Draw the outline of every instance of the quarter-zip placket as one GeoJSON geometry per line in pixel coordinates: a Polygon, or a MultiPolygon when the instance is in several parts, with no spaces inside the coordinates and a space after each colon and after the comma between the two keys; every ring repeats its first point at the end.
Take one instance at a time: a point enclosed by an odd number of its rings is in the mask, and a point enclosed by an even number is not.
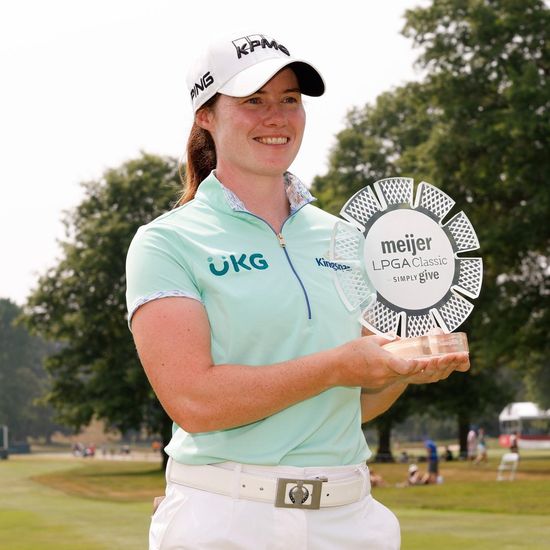
{"type": "Polygon", "coordinates": [[[265,220],[259,216],[247,210],[235,210],[237,211],[251,216],[263,222],[276,236],[279,242],[280,247],[282,248],[289,265],[299,284],[303,292],[307,309],[308,319],[312,320],[312,313],[309,299],[306,288],[294,266],[286,248],[286,242],[282,233],[282,229],[288,220],[298,212],[304,205],[303,205],[284,220],[281,228],[281,232],[277,233],[271,225],[265,220]]]}
{"type": "Polygon", "coordinates": [[[290,267],[297,279],[303,291],[307,307],[308,313],[308,319],[311,320],[312,316],[311,312],[311,308],[308,295],[305,287],[299,275],[295,269],[290,257],[286,248],[286,241],[281,231],[277,236],[280,246],[284,252],[290,267]]]}

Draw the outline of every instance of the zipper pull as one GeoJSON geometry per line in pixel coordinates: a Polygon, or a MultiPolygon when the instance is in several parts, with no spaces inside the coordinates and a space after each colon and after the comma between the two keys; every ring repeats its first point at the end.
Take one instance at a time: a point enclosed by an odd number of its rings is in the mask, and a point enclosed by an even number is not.
{"type": "Polygon", "coordinates": [[[278,233],[277,236],[279,243],[282,248],[285,248],[286,246],[286,242],[282,233],[278,233]]]}

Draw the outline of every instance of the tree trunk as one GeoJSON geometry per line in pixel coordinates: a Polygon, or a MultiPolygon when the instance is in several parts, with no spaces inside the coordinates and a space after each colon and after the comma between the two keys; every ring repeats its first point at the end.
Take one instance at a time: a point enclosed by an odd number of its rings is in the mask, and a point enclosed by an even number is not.
{"type": "Polygon", "coordinates": [[[385,421],[387,422],[377,422],[378,444],[378,448],[375,457],[375,462],[395,462],[391,450],[391,436],[392,422],[385,421]]]}

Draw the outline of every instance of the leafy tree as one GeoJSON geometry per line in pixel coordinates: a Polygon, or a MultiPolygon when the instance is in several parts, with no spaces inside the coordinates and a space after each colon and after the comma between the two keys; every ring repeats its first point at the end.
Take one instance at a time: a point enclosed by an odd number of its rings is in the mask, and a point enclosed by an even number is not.
{"type": "Polygon", "coordinates": [[[405,170],[422,176],[423,172],[418,163],[422,156],[416,154],[416,150],[422,148],[428,139],[434,123],[434,115],[427,106],[428,98],[422,83],[410,83],[378,96],[374,105],[367,105],[362,108],[352,108],[346,118],[346,127],[337,134],[337,141],[329,156],[329,171],[325,176],[315,176],[312,186],[312,191],[318,200],[320,207],[335,214],[339,212],[345,201],[355,192],[377,180],[405,172],[405,170]]]}
{"type": "Polygon", "coordinates": [[[131,240],[137,229],[171,207],[177,201],[179,185],[177,163],[175,159],[143,154],[138,158],[125,163],[118,168],[106,171],[101,180],[84,183],[85,195],[80,205],[65,217],[66,239],[62,244],[62,259],[41,277],[27,304],[25,322],[36,334],[62,344],[61,349],[47,360],[46,366],[54,382],[46,400],[56,407],[60,420],[77,429],[89,424],[93,417],[104,420],[106,424],[123,432],[144,427],[152,433],[160,433],[166,445],[171,435],[171,422],[157,400],[140,365],[127,323],[125,296],[125,256],[131,240]]]}
{"type": "MultiPolygon", "coordinates": [[[[462,329],[469,333],[473,368],[467,376],[456,375],[443,385],[407,392],[404,399],[415,398],[414,409],[437,404],[438,410],[448,410],[450,404],[459,417],[459,433],[462,444],[471,418],[494,400],[493,407],[513,394],[507,387],[488,389],[487,383],[498,382],[506,366],[521,366],[532,394],[537,394],[548,356],[549,310],[549,193],[544,179],[550,164],[548,137],[550,128],[548,71],[550,66],[548,39],[550,16],[546,4],[536,0],[434,0],[430,6],[407,11],[404,33],[423,51],[418,61],[427,76],[419,83],[411,83],[380,96],[374,105],[352,110],[331,155],[328,175],[314,179],[313,190],[322,205],[336,212],[347,198],[358,189],[388,175],[405,174],[440,186],[457,201],[457,208],[466,210],[481,240],[485,271],[484,287],[475,312],[462,329]]],[[[387,427],[388,418],[378,420],[387,427]]],[[[394,415],[393,408],[383,417],[394,415]]]]}
{"type": "Polygon", "coordinates": [[[471,203],[468,212],[482,238],[487,276],[494,308],[483,323],[491,333],[496,326],[504,325],[506,333],[514,336],[511,343],[497,347],[498,352],[526,342],[538,349],[548,333],[548,276],[550,195],[545,179],[550,163],[548,140],[550,128],[550,84],[548,79],[550,66],[550,47],[548,43],[550,11],[541,0],[471,1],[435,1],[431,7],[408,12],[406,34],[425,50],[419,61],[430,71],[427,83],[439,114],[437,127],[425,155],[431,164],[430,173],[463,204],[471,203]]]}
{"type": "Polygon", "coordinates": [[[437,119],[426,146],[424,158],[428,173],[466,209],[478,233],[484,258],[485,280],[478,313],[471,319],[470,332],[475,340],[476,359],[483,367],[506,363],[523,368],[530,385],[545,371],[549,348],[550,318],[549,309],[550,291],[548,285],[550,246],[550,198],[546,178],[550,165],[550,83],[549,79],[550,61],[550,9],[541,0],[435,0],[430,7],[408,11],[405,32],[423,51],[418,63],[429,72],[425,82],[437,119]]]}
{"type": "Polygon", "coordinates": [[[10,440],[22,442],[29,437],[45,437],[47,441],[54,432],[63,428],[54,422],[52,408],[38,401],[48,389],[49,380],[43,366],[43,361],[47,354],[53,352],[53,346],[36,337],[30,335],[25,328],[16,324],[16,320],[21,313],[21,308],[8,299],[0,299],[0,424],[8,425],[10,432],[10,440]]]}

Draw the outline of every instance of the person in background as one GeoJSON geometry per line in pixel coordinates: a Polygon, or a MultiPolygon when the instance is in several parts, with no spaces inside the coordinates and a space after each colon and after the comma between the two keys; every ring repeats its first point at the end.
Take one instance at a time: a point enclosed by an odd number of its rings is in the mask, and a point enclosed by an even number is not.
{"type": "Polygon", "coordinates": [[[319,550],[399,549],[400,529],[395,514],[371,497],[367,460],[371,455],[360,425],[386,411],[410,384],[432,383],[469,368],[467,353],[450,354],[419,360],[403,360],[383,349],[386,339],[362,333],[356,315],[347,311],[323,262],[337,218],[313,206],[311,193],[288,169],[299,151],[305,127],[303,96],[322,96],[326,87],[318,70],[308,62],[292,56],[287,44],[263,34],[237,34],[214,42],[191,69],[187,79],[194,118],[187,148],[186,183],[180,206],[138,229],[127,255],[127,292],[128,320],[143,367],[160,402],[174,422],[173,436],[165,451],[168,455],[166,495],[151,519],[150,550],[214,548],[248,550],[288,547],[319,550]]]}
{"type": "Polygon", "coordinates": [[[472,425],[467,435],[467,459],[470,461],[474,461],[477,455],[477,435],[476,431],[472,425]]]}
{"type": "Polygon", "coordinates": [[[421,473],[418,468],[417,464],[410,464],[408,470],[407,485],[412,486],[421,485],[425,485],[430,483],[430,477],[429,473],[421,473]]]}
{"type": "Polygon", "coordinates": [[[481,426],[478,431],[477,446],[477,455],[474,462],[475,464],[486,463],[488,462],[487,449],[487,444],[484,430],[481,426]]]}
{"type": "Polygon", "coordinates": [[[518,433],[519,432],[515,431],[510,435],[510,443],[509,450],[514,453],[519,454],[518,437],[518,433]]]}
{"type": "Polygon", "coordinates": [[[433,440],[427,439],[424,443],[427,452],[428,472],[429,476],[428,483],[437,483],[439,474],[439,458],[438,453],[437,446],[433,440]]]}
{"type": "Polygon", "coordinates": [[[385,482],[383,478],[380,474],[376,473],[372,467],[369,467],[370,479],[371,487],[380,487],[385,486],[385,482]]]}
{"type": "Polygon", "coordinates": [[[403,451],[402,451],[399,457],[399,462],[404,463],[408,463],[409,461],[409,456],[407,451],[405,450],[403,451]]]}

